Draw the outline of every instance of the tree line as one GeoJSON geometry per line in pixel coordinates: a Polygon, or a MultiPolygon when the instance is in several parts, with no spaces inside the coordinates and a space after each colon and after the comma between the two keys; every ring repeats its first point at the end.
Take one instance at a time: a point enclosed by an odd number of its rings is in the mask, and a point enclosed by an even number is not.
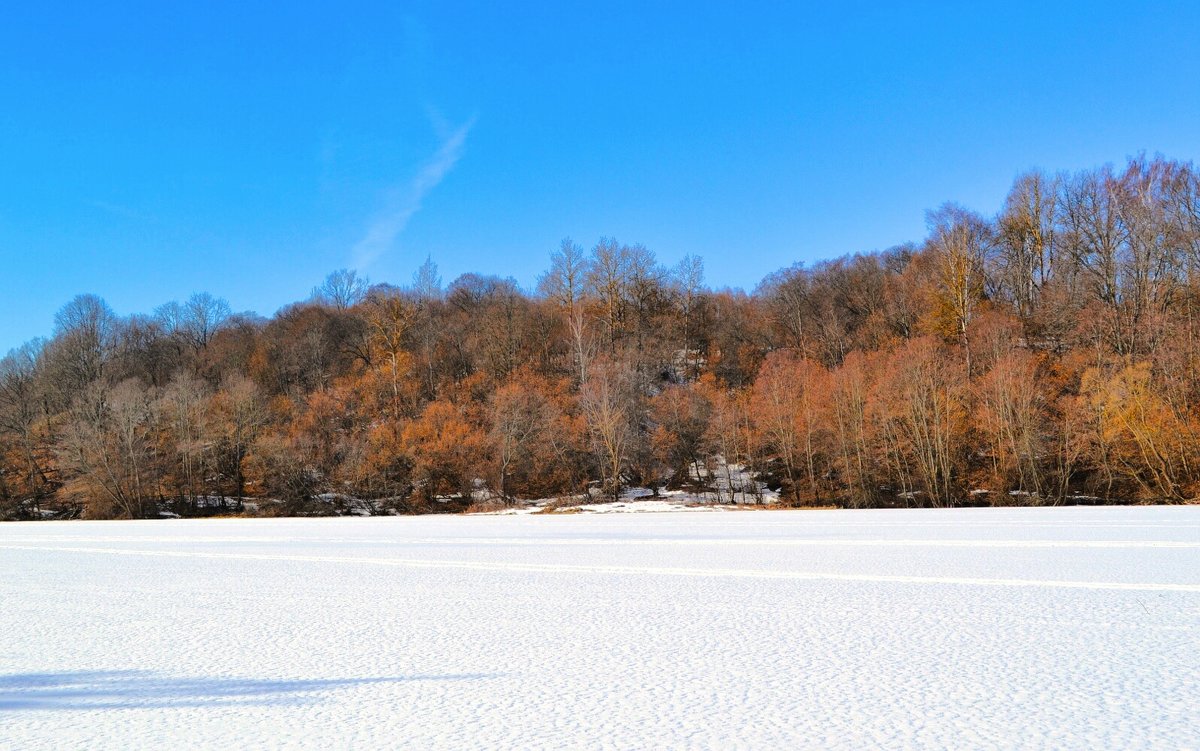
{"type": "Polygon", "coordinates": [[[924,241],[775,271],[752,292],[706,287],[699,257],[665,269],[649,249],[604,238],[588,250],[565,239],[532,292],[510,279],[468,273],[444,286],[431,260],[404,286],[372,284],[352,270],[335,271],[306,299],[268,318],[232,313],[226,302],[205,293],[122,319],[95,295],[80,295],[59,310],[51,337],[31,341],[0,360],[0,517],[134,517],[238,511],[249,502],[270,513],[415,512],[534,498],[616,496],[626,486],[685,488],[723,500],[738,500],[730,468],[747,473],[792,504],[873,507],[1189,501],[1200,495],[1200,366],[1200,174],[1191,163],[1139,156],[1124,164],[1062,175],[1035,171],[1019,176],[996,216],[987,217],[950,203],[930,213],[924,241]]]}

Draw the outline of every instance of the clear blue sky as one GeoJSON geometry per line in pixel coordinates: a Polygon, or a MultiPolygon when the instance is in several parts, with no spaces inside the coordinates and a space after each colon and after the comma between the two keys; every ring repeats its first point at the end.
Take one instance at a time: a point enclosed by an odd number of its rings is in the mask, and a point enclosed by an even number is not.
{"type": "Polygon", "coordinates": [[[1122,160],[1140,150],[1193,161],[1200,145],[1200,2],[918,3],[905,8],[863,3],[265,3],[261,2],[8,3],[0,27],[0,352],[52,329],[53,312],[77,292],[95,292],[126,315],[203,289],[263,315],[302,297],[332,269],[357,265],[375,281],[407,283],[422,259],[431,254],[447,282],[465,270],[508,275],[530,286],[564,235],[590,247],[601,235],[647,244],[667,264],[690,252],[704,256],[710,285],[752,287],[768,272],[793,263],[882,248],[924,236],[924,211],[950,199],[993,214],[1016,174],[1033,166],[1072,170],[1122,160]]]}

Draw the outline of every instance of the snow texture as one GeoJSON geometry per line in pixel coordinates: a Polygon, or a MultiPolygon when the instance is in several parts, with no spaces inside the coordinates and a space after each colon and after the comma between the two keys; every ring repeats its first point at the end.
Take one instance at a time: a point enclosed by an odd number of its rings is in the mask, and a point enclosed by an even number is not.
{"type": "Polygon", "coordinates": [[[0,749],[234,748],[599,748],[1034,748],[1196,748],[1200,711],[1200,507],[1109,507],[883,511],[819,511],[25,523],[0,526],[0,749]]]}

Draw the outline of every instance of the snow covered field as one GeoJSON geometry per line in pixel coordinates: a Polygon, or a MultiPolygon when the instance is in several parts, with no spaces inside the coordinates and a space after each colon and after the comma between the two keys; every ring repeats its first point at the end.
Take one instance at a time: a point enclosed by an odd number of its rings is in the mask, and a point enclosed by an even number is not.
{"type": "Polygon", "coordinates": [[[785,512],[41,523],[0,525],[0,748],[507,748],[1185,748],[1200,745],[1200,507],[1115,507],[999,510],[785,512]]]}

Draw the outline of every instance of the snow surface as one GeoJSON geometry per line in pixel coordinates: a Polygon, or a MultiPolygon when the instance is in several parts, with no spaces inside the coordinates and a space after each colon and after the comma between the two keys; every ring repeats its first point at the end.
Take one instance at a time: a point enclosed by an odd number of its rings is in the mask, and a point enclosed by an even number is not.
{"type": "Polygon", "coordinates": [[[757,511],[710,513],[24,523],[0,527],[0,749],[211,748],[774,748],[1195,748],[1200,725],[1200,506],[879,511],[757,511]]]}

